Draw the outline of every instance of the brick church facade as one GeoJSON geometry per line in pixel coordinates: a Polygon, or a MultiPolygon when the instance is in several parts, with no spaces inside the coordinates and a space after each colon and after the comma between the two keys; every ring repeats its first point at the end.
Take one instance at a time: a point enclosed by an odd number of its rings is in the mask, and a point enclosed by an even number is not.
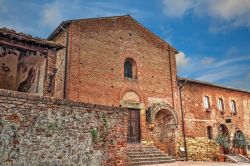
{"type": "MultiPolygon", "coordinates": [[[[129,16],[118,16],[101,18],[72,20],[62,22],[51,34],[43,46],[55,53],[49,53],[43,62],[36,65],[36,81],[25,92],[49,96],[61,102],[65,100],[87,103],[102,109],[114,108],[118,110],[128,111],[126,115],[121,113],[119,115],[127,119],[118,121],[117,116],[112,114],[114,123],[114,131],[125,135],[124,139],[113,146],[120,149],[114,154],[125,154],[127,146],[136,145],[152,145],[161,150],[169,156],[183,157],[194,160],[214,160],[218,154],[241,153],[239,149],[243,150],[242,154],[247,155],[247,146],[241,148],[235,147],[234,140],[236,134],[241,133],[246,140],[250,140],[250,92],[216,85],[200,81],[177,77],[176,62],[175,55],[179,52],[135,20],[129,16]],[[222,150],[214,140],[219,133],[226,135],[229,147],[222,150]],[[120,127],[118,122],[124,122],[125,128],[120,127]],[[117,127],[115,122],[117,119],[117,127]]],[[[10,87],[2,81],[1,88],[18,91],[20,89],[10,87]]],[[[1,72],[0,77],[5,78],[7,73],[1,72]]],[[[121,159],[121,166],[127,159],[121,159]]],[[[40,40],[37,47],[42,45],[40,40]]]]}
{"type": "Polygon", "coordinates": [[[156,142],[158,147],[172,154],[175,154],[175,144],[177,140],[177,127],[179,123],[177,117],[179,109],[179,100],[177,91],[176,65],[175,58],[177,50],[170,46],[129,16],[116,17],[91,19],[75,20],[63,22],[52,34],[49,39],[62,45],[68,45],[67,56],[60,54],[65,54],[66,49],[59,51],[59,59],[57,59],[56,66],[58,73],[55,79],[55,91],[54,96],[61,98],[65,95],[65,98],[76,101],[128,108],[130,117],[137,117],[129,122],[131,128],[128,134],[128,141],[134,143],[145,143],[156,142]],[[146,109],[152,108],[150,113],[152,124],[155,118],[166,120],[164,125],[168,126],[173,138],[168,138],[164,131],[156,125],[154,131],[149,122],[146,121],[146,109]],[[170,144],[158,140],[166,140],[171,139],[171,147],[165,147],[170,144]],[[66,83],[66,89],[62,88],[66,83]]]}
{"type": "Polygon", "coordinates": [[[219,152],[215,142],[211,141],[215,138],[219,131],[220,125],[225,125],[229,131],[230,139],[233,139],[234,133],[238,130],[243,131],[245,138],[250,138],[249,128],[250,120],[250,99],[249,92],[215,85],[208,83],[191,81],[186,79],[187,84],[180,90],[177,83],[183,83],[183,79],[176,77],[176,64],[175,55],[178,51],[148,30],[130,16],[73,20],[62,22],[58,28],[47,38],[63,45],[68,45],[67,49],[59,51],[59,58],[56,62],[56,66],[58,73],[55,82],[55,91],[54,96],[60,98],[64,97],[71,100],[79,101],[98,104],[128,108],[129,112],[128,137],[128,142],[132,143],[153,144],[170,155],[175,155],[178,151],[180,146],[184,146],[183,134],[186,134],[185,139],[186,148],[190,158],[197,160],[212,160],[219,152]],[[222,99],[223,110],[218,110],[218,99],[222,99]],[[204,105],[204,97],[208,97],[209,106],[208,110],[204,105]],[[230,109],[233,101],[237,110],[235,113],[230,109]],[[180,99],[180,92],[183,94],[180,99]],[[183,107],[181,111],[181,103],[183,107]]]}

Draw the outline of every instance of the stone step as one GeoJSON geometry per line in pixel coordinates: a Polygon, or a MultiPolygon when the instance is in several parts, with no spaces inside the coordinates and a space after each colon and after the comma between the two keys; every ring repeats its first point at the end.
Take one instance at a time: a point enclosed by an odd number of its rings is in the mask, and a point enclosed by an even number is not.
{"type": "Polygon", "coordinates": [[[163,153],[155,151],[156,152],[129,152],[127,153],[129,157],[130,156],[136,155],[140,155],[153,154],[151,155],[163,154],[163,153]]]}
{"type": "Polygon", "coordinates": [[[134,162],[143,162],[146,161],[144,162],[149,161],[166,161],[171,160],[171,158],[165,157],[156,157],[152,158],[131,158],[131,161],[134,162]]]}
{"type": "Polygon", "coordinates": [[[155,148],[155,146],[151,145],[130,145],[129,144],[128,149],[143,148],[155,148]]]}
{"type": "Polygon", "coordinates": [[[133,151],[142,150],[148,151],[153,150],[159,150],[155,148],[134,148],[132,149],[128,148],[129,151],[133,151]]]}
{"type": "Polygon", "coordinates": [[[153,153],[158,152],[163,153],[161,151],[157,150],[153,150],[147,151],[143,150],[139,150],[129,151],[128,149],[127,153],[153,153]]]}
{"type": "Polygon", "coordinates": [[[130,146],[128,147],[128,151],[127,153],[129,158],[130,164],[130,165],[134,166],[141,165],[162,164],[176,161],[172,157],[165,155],[162,151],[151,145],[152,146],[148,146],[139,145],[135,146],[130,146]]]}
{"type": "Polygon", "coordinates": [[[148,165],[158,164],[162,164],[174,162],[176,161],[173,159],[170,160],[165,160],[151,161],[146,161],[140,162],[142,161],[138,162],[131,162],[130,165],[133,166],[148,165]]]}
{"type": "Polygon", "coordinates": [[[135,149],[130,149],[126,150],[129,152],[140,151],[160,151],[158,149],[154,148],[139,148],[135,149]]]}
{"type": "Polygon", "coordinates": [[[150,158],[153,157],[151,158],[156,157],[166,157],[171,159],[172,157],[164,155],[165,154],[148,154],[140,155],[142,154],[138,154],[136,155],[129,155],[130,158],[142,158],[146,157],[147,158],[148,157],[150,158]]]}
{"type": "Polygon", "coordinates": [[[248,159],[241,156],[242,155],[234,154],[227,154],[229,155],[225,155],[225,157],[234,162],[239,163],[249,163],[249,160],[248,159]]]}

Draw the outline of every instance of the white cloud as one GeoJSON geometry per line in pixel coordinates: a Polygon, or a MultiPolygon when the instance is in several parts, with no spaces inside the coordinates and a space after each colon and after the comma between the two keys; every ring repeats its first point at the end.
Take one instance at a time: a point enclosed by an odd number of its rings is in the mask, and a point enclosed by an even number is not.
{"type": "Polygon", "coordinates": [[[234,63],[244,61],[249,61],[250,60],[250,56],[240,56],[242,57],[233,58],[224,60],[214,64],[213,67],[219,67],[231,64],[232,63],[234,63]]]}
{"type": "Polygon", "coordinates": [[[84,2],[86,1],[76,0],[72,1],[64,0],[54,0],[49,3],[44,5],[43,8],[41,15],[42,15],[42,21],[41,19],[42,24],[50,27],[54,27],[60,23],[62,21],[71,19],[88,18],[101,17],[112,16],[116,16],[121,15],[130,14],[138,18],[142,18],[145,14],[138,10],[133,8],[127,9],[122,3],[110,2],[90,1],[84,2]]]}
{"type": "MultiPolygon", "coordinates": [[[[225,59],[216,59],[210,56],[202,56],[205,58],[189,57],[187,58],[184,53],[180,52],[180,53],[176,55],[177,63],[177,67],[178,75],[185,77],[217,83],[240,88],[249,89],[250,91],[250,83],[249,85],[250,77],[250,68],[249,64],[250,60],[250,55],[240,55],[237,48],[233,47],[228,50],[229,57],[225,59]],[[243,75],[247,75],[244,78],[243,75]],[[233,56],[230,54],[233,53],[233,56]]],[[[201,55],[197,57],[202,57],[201,55]]]]}
{"type": "Polygon", "coordinates": [[[250,30],[250,0],[201,0],[203,1],[195,0],[163,0],[163,4],[164,8],[163,10],[166,15],[172,17],[179,17],[184,16],[190,11],[197,16],[208,16],[213,19],[214,22],[209,29],[211,32],[215,32],[237,27],[248,27],[250,30]]]}
{"type": "Polygon", "coordinates": [[[199,77],[195,78],[199,80],[204,80],[210,82],[214,82],[230,77],[234,77],[240,75],[241,75],[241,73],[237,71],[233,70],[224,70],[220,71],[214,71],[205,73],[199,77]]]}
{"type": "Polygon", "coordinates": [[[47,4],[43,6],[42,17],[42,24],[46,26],[53,27],[55,27],[62,19],[61,11],[59,10],[63,7],[56,1],[51,4],[47,4]]]}
{"type": "Polygon", "coordinates": [[[205,57],[201,60],[201,64],[207,65],[212,64],[215,60],[215,58],[211,57],[205,57]]]}
{"type": "Polygon", "coordinates": [[[189,63],[189,58],[187,58],[185,54],[182,52],[178,52],[180,53],[176,54],[176,62],[178,67],[184,67],[188,65],[189,63]]]}
{"type": "Polygon", "coordinates": [[[201,1],[201,3],[198,7],[203,6],[201,7],[206,7],[200,10],[207,12],[206,13],[209,15],[213,17],[219,18],[224,20],[227,21],[241,17],[246,16],[250,13],[250,1],[248,0],[204,0],[206,1],[201,1]]]}
{"type": "Polygon", "coordinates": [[[164,9],[164,13],[168,16],[175,17],[180,17],[184,15],[192,8],[194,3],[193,4],[193,0],[163,0],[164,9]]]}

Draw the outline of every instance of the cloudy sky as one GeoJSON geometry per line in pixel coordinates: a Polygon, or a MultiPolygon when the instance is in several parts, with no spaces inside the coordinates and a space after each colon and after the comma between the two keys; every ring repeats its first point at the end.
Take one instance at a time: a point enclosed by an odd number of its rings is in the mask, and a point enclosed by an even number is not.
{"type": "Polygon", "coordinates": [[[39,37],[46,38],[59,23],[64,20],[82,18],[110,16],[129,14],[141,23],[180,51],[177,57],[178,71],[178,75],[184,77],[207,81],[228,86],[250,90],[250,0],[125,0],[28,0],[0,0],[0,27],[7,27],[39,37]]]}

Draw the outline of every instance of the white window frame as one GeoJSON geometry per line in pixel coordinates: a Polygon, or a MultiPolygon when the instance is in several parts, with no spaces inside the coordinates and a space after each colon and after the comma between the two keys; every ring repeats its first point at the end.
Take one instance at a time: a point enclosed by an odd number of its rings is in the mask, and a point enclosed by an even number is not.
{"type": "Polygon", "coordinates": [[[209,109],[210,107],[210,100],[208,96],[204,96],[203,99],[203,104],[205,109],[209,109]]]}
{"type": "Polygon", "coordinates": [[[231,100],[230,103],[230,108],[232,113],[237,113],[236,104],[235,100],[231,100]]]}
{"type": "Polygon", "coordinates": [[[217,106],[220,111],[224,111],[224,103],[222,98],[219,98],[218,101],[217,106]]]}

